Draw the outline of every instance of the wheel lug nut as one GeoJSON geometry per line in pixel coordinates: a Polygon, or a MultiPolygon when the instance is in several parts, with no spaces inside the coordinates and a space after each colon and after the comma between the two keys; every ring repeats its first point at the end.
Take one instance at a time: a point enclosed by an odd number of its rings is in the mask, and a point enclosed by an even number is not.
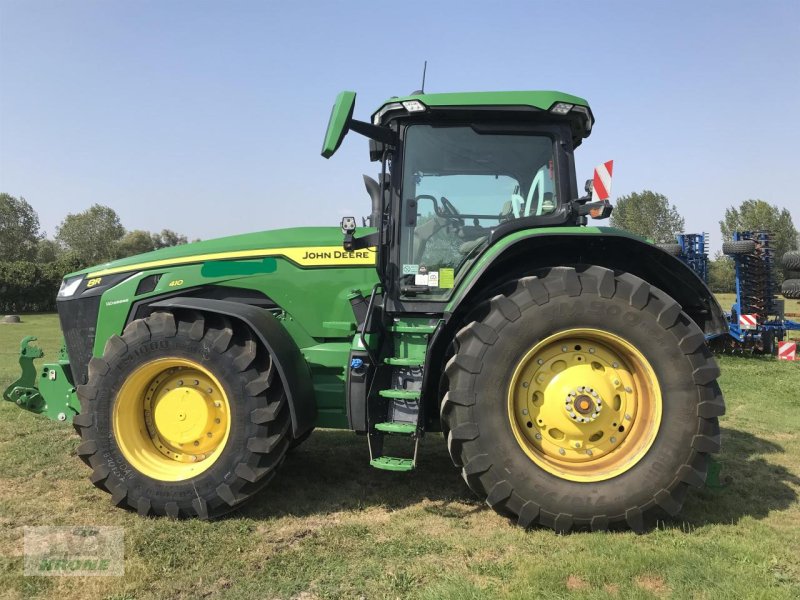
{"type": "Polygon", "coordinates": [[[199,446],[199,441],[195,441],[194,444],[194,446],[199,446]]]}
{"type": "Polygon", "coordinates": [[[542,439],[542,437],[540,433],[536,433],[535,435],[535,439],[540,440],[542,439]]]}
{"type": "Polygon", "coordinates": [[[179,385],[179,387],[183,385],[183,380],[178,380],[177,385],[178,387],[179,385]]]}
{"type": "Polygon", "coordinates": [[[587,449],[586,452],[587,455],[592,456],[593,454],[593,453],[591,449],[587,449]]]}
{"type": "Polygon", "coordinates": [[[527,388],[529,387],[529,383],[527,382],[523,382],[522,385],[523,388],[527,388]]]}
{"type": "Polygon", "coordinates": [[[632,393],[632,388],[628,387],[625,387],[625,392],[628,393],[632,393]]]}
{"type": "Polygon", "coordinates": [[[590,354],[594,354],[595,353],[595,349],[593,348],[589,348],[589,352],[590,354]]]}
{"type": "Polygon", "coordinates": [[[215,424],[220,424],[221,420],[219,418],[215,418],[215,424]]]}
{"type": "Polygon", "coordinates": [[[609,440],[612,444],[616,442],[616,438],[614,436],[610,437],[610,440],[609,440]]]}
{"type": "Polygon", "coordinates": [[[613,362],[612,365],[612,367],[616,369],[617,367],[618,369],[619,365],[617,362],[613,362]]]}
{"type": "Polygon", "coordinates": [[[561,455],[565,455],[565,450],[563,448],[559,448],[559,454],[561,455]]]}
{"type": "Polygon", "coordinates": [[[207,437],[211,438],[213,436],[212,432],[208,432],[207,435],[207,437]]]}
{"type": "Polygon", "coordinates": [[[629,414],[625,414],[624,418],[629,421],[631,420],[631,415],[629,414]]]}
{"type": "MultiPolygon", "coordinates": [[[[528,411],[527,409],[523,409],[522,412],[523,415],[528,415],[528,411]]],[[[219,421],[218,419],[217,422],[219,421]]]]}
{"type": "Polygon", "coordinates": [[[537,362],[539,365],[543,365],[544,364],[544,360],[542,359],[538,359],[537,362]]]}
{"type": "Polygon", "coordinates": [[[568,349],[566,346],[562,346],[561,350],[563,351],[561,352],[567,352],[568,350],[568,349]]]}
{"type": "Polygon", "coordinates": [[[211,394],[213,390],[211,389],[213,388],[207,388],[207,393],[210,394],[211,394]]]}

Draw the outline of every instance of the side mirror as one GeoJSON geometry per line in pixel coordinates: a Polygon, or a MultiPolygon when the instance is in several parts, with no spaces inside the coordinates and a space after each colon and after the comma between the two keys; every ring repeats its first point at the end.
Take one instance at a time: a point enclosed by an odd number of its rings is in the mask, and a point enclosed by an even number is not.
{"type": "Polygon", "coordinates": [[[584,186],[585,191],[588,196],[591,196],[593,192],[593,180],[591,179],[587,179],[585,183],[585,188],[584,186]]]}
{"type": "Polygon", "coordinates": [[[356,93],[351,91],[342,91],[337,97],[331,112],[321,153],[323,157],[329,158],[337,151],[349,129],[355,105],[356,93]]]}
{"type": "MultiPolygon", "coordinates": [[[[347,133],[352,130],[370,139],[385,145],[394,146],[396,142],[396,135],[392,129],[353,119],[356,93],[351,91],[343,91],[337,97],[331,113],[322,148],[321,155],[326,158],[330,158],[338,149],[347,133]]],[[[375,153],[379,151],[377,145],[375,153]]],[[[384,148],[380,148],[381,154],[384,148]]]]}

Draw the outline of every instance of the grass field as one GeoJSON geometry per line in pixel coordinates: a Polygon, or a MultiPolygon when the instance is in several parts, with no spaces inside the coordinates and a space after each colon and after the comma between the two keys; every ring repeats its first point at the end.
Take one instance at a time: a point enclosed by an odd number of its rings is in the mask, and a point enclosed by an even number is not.
{"type": "MultiPolygon", "coordinates": [[[[253,502],[224,520],[212,523],[139,517],[111,506],[108,497],[87,482],[88,469],[74,456],[78,440],[71,428],[0,401],[0,598],[96,598],[459,598],[791,598],[800,597],[800,363],[779,363],[772,359],[723,356],[721,362],[728,413],[723,419],[722,488],[691,493],[680,520],[667,522],[643,536],[627,532],[559,535],[547,530],[521,531],[475,500],[452,466],[440,434],[430,435],[423,443],[418,472],[397,475],[369,468],[364,440],[344,431],[318,431],[288,458],[275,481],[253,502]],[[26,577],[22,575],[22,525],[119,525],[125,530],[126,572],[124,577],[26,577]]],[[[24,325],[0,325],[0,387],[16,377],[18,339],[27,333],[38,335],[48,356],[53,358],[60,342],[56,317],[52,315],[24,317],[24,325]]]]}

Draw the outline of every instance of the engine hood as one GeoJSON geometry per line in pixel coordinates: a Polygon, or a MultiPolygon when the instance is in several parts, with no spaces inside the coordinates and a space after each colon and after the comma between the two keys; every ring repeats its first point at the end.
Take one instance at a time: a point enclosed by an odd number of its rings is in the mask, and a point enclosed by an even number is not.
{"type": "Polygon", "coordinates": [[[354,252],[345,252],[342,248],[342,233],[338,227],[301,227],[250,233],[196,242],[162,249],[117,260],[87,268],[65,276],[85,275],[96,277],[126,272],[168,267],[180,264],[202,263],[210,261],[254,259],[267,256],[282,256],[302,266],[368,266],[375,263],[374,250],[362,250],[354,252]]]}

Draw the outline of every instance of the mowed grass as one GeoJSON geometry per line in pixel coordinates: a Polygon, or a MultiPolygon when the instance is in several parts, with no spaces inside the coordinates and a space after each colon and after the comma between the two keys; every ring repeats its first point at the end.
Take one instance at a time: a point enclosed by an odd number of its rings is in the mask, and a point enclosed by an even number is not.
{"type": "MultiPolygon", "coordinates": [[[[11,598],[300,598],[590,598],[800,598],[800,504],[800,363],[779,363],[773,359],[723,356],[720,360],[729,413],[723,418],[722,487],[691,493],[679,520],[669,521],[641,536],[629,532],[558,535],[548,530],[521,531],[475,499],[451,464],[440,434],[429,435],[422,444],[419,469],[411,474],[393,474],[369,468],[365,441],[346,431],[318,431],[290,456],[268,489],[247,506],[219,522],[177,521],[161,518],[141,518],[112,506],[107,496],[87,482],[88,469],[74,455],[78,440],[71,428],[0,402],[0,596],[11,598]],[[22,525],[110,525],[125,528],[125,577],[26,577],[22,575],[22,525]]],[[[26,333],[37,334],[49,357],[54,357],[61,340],[55,315],[24,316],[24,325],[0,325],[0,387],[16,378],[18,340],[26,333]]]]}

